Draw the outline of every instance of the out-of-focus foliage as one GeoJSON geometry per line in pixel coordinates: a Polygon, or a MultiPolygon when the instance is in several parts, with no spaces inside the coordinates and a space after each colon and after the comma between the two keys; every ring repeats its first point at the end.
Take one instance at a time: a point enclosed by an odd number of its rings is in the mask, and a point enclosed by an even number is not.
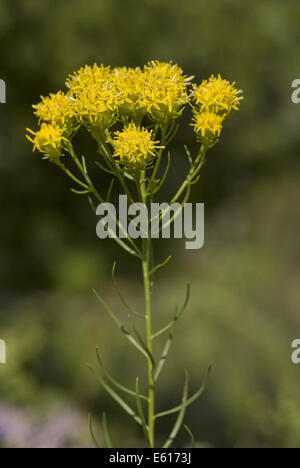
{"type": "MultiPolygon", "coordinates": [[[[245,98],[241,111],[228,122],[224,138],[211,154],[198,185],[193,191],[194,199],[206,203],[206,245],[200,252],[186,252],[181,242],[163,242],[158,250],[176,254],[168,272],[157,277],[157,321],[166,320],[183,293],[185,280],[191,277],[193,286],[191,305],[183,319],[166,380],[162,380],[159,398],[164,407],[174,403],[177,389],[179,398],[183,378],[176,369],[189,368],[195,388],[209,361],[214,363],[213,375],[205,396],[187,415],[198,440],[214,446],[300,446],[300,372],[290,361],[290,343],[300,335],[299,248],[300,107],[291,104],[291,81],[297,78],[300,4],[296,1],[187,0],[183,3],[172,0],[13,0],[2,0],[0,7],[0,78],[7,82],[7,105],[0,105],[0,196],[1,202],[0,283],[0,338],[7,340],[8,364],[0,367],[1,408],[7,404],[7,411],[19,406],[32,418],[37,414],[52,421],[51,408],[67,401],[70,408],[76,407],[85,415],[91,407],[97,417],[105,406],[110,411],[112,432],[118,445],[139,444],[139,435],[126,426],[127,420],[119,417],[119,410],[96,386],[85,367],[86,361],[94,361],[94,347],[100,345],[104,359],[128,385],[134,381],[138,367],[132,362],[133,355],[104,317],[89,292],[95,286],[99,286],[119,313],[124,313],[111,286],[109,272],[113,259],[118,257],[120,285],[128,292],[137,308],[143,303],[136,265],[108,242],[100,242],[95,235],[95,220],[85,201],[77,198],[67,190],[63,174],[31,152],[31,146],[24,138],[25,128],[35,126],[30,103],[62,86],[66,74],[86,63],[101,62],[112,65],[140,65],[152,59],[173,60],[199,80],[219,72],[244,90],[245,98]]],[[[173,166],[169,187],[177,184],[186,166],[181,142],[192,141],[192,130],[189,126],[190,115],[185,114],[186,125],[179,136],[179,145],[174,147],[173,166]]],[[[6,411],[0,409],[0,438],[3,445],[12,443],[8,432],[6,411]]],[[[82,152],[87,156],[96,148],[86,147],[84,133],[78,136],[82,152]]],[[[108,187],[104,176],[99,175],[103,188],[108,187]]],[[[183,433],[180,443],[187,443],[188,437],[183,433]]],[[[77,433],[70,438],[76,444],[77,433]]],[[[161,426],[159,436],[165,435],[161,426]]]]}

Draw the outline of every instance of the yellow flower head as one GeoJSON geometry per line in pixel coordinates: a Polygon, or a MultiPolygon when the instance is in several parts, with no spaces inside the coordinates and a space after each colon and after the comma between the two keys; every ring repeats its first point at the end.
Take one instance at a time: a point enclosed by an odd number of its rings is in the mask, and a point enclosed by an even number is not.
{"type": "Polygon", "coordinates": [[[208,144],[213,143],[220,135],[222,130],[224,117],[209,111],[207,112],[203,112],[195,115],[194,120],[193,126],[196,133],[200,140],[208,144]]]}
{"type": "Polygon", "coordinates": [[[67,79],[66,84],[70,90],[72,94],[77,95],[81,94],[84,91],[90,86],[96,85],[99,87],[105,86],[110,79],[111,73],[110,67],[107,67],[101,64],[99,67],[96,63],[92,66],[86,65],[74,73],[70,75],[67,79]]]}
{"type": "Polygon", "coordinates": [[[146,75],[147,85],[145,91],[145,97],[144,101],[148,112],[151,118],[158,123],[163,124],[177,118],[181,114],[183,106],[189,101],[188,87],[192,77],[186,77],[179,66],[172,63],[162,63],[158,61],[151,61],[144,69],[146,75]]]}
{"type": "Polygon", "coordinates": [[[44,154],[46,158],[52,162],[57,163],[62,155],[62,142],[68,140],[63,136],[64,130],[54,124],[42,123],[40,129],[36,132],[31,131],[33,130],[27,129],[27,131],[33,136],[26,135],[27,139],[34,145],[33,151],[37,150],[44,154]]]}
{"type": "Polygon", "coordinates": [[[69,96],[65,94],[60,90],[57,94],[51,94],[46,97],[41,96],[41,102],[32,106],[35,110],[34,114],[42,121],[49,122],[54,122],[58,125],[62,124],[62,126],[65,124],[66,120],[71,118],[74,116],[74,112],[71,106],[72,102],[69,96]]]}
{"type": "Polygon", "coordinates": [[[119,157],[121,164],[125,166],[128,171],[135,174],[140,172],[147,164],[155,154],[156,149],[158,148],[157,141],[153,141],[151,132],[143,128],[138,127],[133,123],[131,123],[121,131],[116,132],[114,139],[108,141],[114,146],[114,157],[119,157]]]}
{"type": "Polygon", "coordinates": [[[78,120],[84,124],[93,133],[97,130],[104,130],[114,124],[116,120],[117,106],[118,100],[115,86],[111,77],[110,67],[100,66],[94,64],[94,66],[85,66],[72,75],[68,77],[66,84],[74,101],[73,106],[78,120]]]}
{"type": "Polygon", "coordinates": [[[115,68],[112,72],[112,77],[115,86],[118,99],[118,108],[120,117],[132,119],[135,121],[141,121],[145,114],[146,110],[144,96],[145,96],[146,80],[146,75],[139,67],[133,68],[122,67],[120,68],[115,68]]]}
{"type": "Polygon", "coordinates": [[[65,130],[69,137],[74,129],[75,117],[72,98],[68,94],[64,94],[61,90],[57,93],[46,97],[41,97],[41,102],[32,106],[35,110],[35,114],[39,119],[41,121],[54,124],[65,130]]]}
{"type": "Polygon", "coordinates": [[[203,81],[200,86],[196,87],[194,90],[194,97],[196,104],[200,109],[202,111],[209,111],[221,114],[222,115],[228,115],[233,110],[239,110],[240,101],[243,99],[242,92],[235,87],[235,83],[230,83],[229,81],[222,79],[220,75],[217,77],[211,76],[209,80],[203,81]]]}

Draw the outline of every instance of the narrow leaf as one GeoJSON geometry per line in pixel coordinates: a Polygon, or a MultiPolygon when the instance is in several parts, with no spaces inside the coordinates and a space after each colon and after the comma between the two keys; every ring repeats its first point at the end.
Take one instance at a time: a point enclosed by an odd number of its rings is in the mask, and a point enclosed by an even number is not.
{"type": "Polygon", "coordinates": [[[93,290],[93,291],[97,298],[104,308],[108,314],[117,325],[125,336],[131,343],[134,347],[136,347],[148,360],[148,354],[143,348],[131,335],[127,330],[122,323],[114,313],[108,306],[100,295],[96,290],[93,290]]]}
{"type": "Polygon", "coordinates": [[[184,427],[188,433],[190,435],[192,448],[196,448],[196,445],[194,436],[192,432],[188,426],[186,425],[184,425],[184,427]]]}
{"type": "Polygon", "coordinates": [[[172,258],[172,256],[168,256],[166,260],[162,263],[158,265],[151,270],[149,274],[150,274],[150,276],[154,274],[160,269],[164,267],[169,263],[172,258]]]}
{"type": "Polygon", "coordinates": [[[135,335],[138,341],[138,342],[149,358],[152,364],[153,370],[156,366],[154,358],[152,354],[148,348],[142,337],[137,329],[134,324],[130,316],[129,315],[129,319],[135,335]]]}
{"type": "Polygon", "coordinates": [[[72,192],[78,195],[85,195],[90,193],[90,190],[77,190],[73,188],[71,188],[71,192],[72,192]]]}
{"type": "Polygon", "coordinates": [[[173,339],[174,338],[172,333],[170,333],[167,340],[159,361],[155,374],[155,376],[154,378],[156,382],[163,368],[169,353],[173,339]]]}
{"type": "Polygon", "coordinates": [[[178,126],[177,124],[173,131],[169,132],[169,133],[167,137],[166,145],[169,145],[170,143],[175,137],[178,132],[179,128],[179,124],[178,126]]]}
{"type": "Polygon", "coordinates": [[[102,417],[103,430],[107,446],[107,448],[113,448],[111,441],[111,439],[108,431],[107,420],[106,414],[104,411],[102,417]]]}
{"type": "Polygon", "coordinates": [[[95,446],[95,447],[100,449],[101,448],[94,434],[93,428],[92,425],[92,417],[91,413],[89,413],[88,418],[89,422],[89,426],[90,432],[93,442],[95,446]]]}
{"type": "Polygon", "coordinates": [[[154,334],[152,335],[152,339],[154,339],[158,337],[167,331],[171,328],[173,327],[174,323],[174,319],[170,322],[164,327],[160,330],[154,334]]]}
{"type": "Polygon", "coordinates": [[[210,365],[205,375],[205,377],[203,383],[201,387],[193,396],[186,400],[186,402],[182,404],[167,411],[162,412],[157,414],[155,417],[156,419],[159,418],[172,414],[176,413],[182,410],[182,407],[187,407],[200,397],[203,393],[206,388],[209,375],[210,375],[211,370],[211,366],[210,365]]]}
{"type": "Polygon", "coordinates": [[[112,179],[108,190],[107,197],[107,202],[111,201],[110,200],[111,195],[112,191],[115,181],[115,179],[112,179]]]}
{"type": "Polygon", "coordinates": [[[194,185],[199,181],[200,177],[200,176],[201,175],[197,176],[194,180],[190,181],[190,185],[194,185]]]}
{"type": "Polygon", "coordinates": [[[132,408],[110,387],[110,385],[105,382],[101,375],[94,370],[92,366],[88,366],[88,367],[96,377],[100,384],[115,401],[124,409],[126,413],[130,415],[137,423],[141,425],[141,421],[132,408]]]}
{"type": "MultiPolygon", "coordinates": [[[[96,351],[98,362],[102,371],[108,380],[117,388],[125,393],[130,395],[136,397],[136,392],[131,390],[117,382],[104,367],[100,356],[99,348],[96,348],[96,351]]],[[[145,396],[140,394],[138,398],[148,401],[148,398],[145,396]]]]}
{"type": "Polygon", "coordinates": [[[111,175],[115,175],[114,172],[108,169],[103,166],[97,161],[94,163],[102,170],[107,173],[111,175]]]}
{"type": "Polygon", "coordinates": [[[88,198],[89,203],[94,214],[95,214],[97,209],[92,197],[90,195],[88,198]]]}
{"type": "Polygon", "coordinates": [[[88,175],[86,161],[85,157],[82,155],[81,159],[82,163],[83,170],[86,175],[88,175]]]}
{"type": "Polygon", "coordinates": [[[135,311],[127,302],[125,298],[118,287],[115,277],[116,262],[114,262],[112,270],[112,277],[115,288],[120,299],[123,304],[128,311],[133,314],[141,318],[145,318],[143,317],[145,316],[135,311]]]}
{"type": "MultiPolygon", "coordinates": [[[[170,329],[174,330],[173,329],[176,323],[179,319],[185,310],[188,304],[190,296],[190,283],[187,283],[187,288],[185,300],[183,305],[179,312],[177,306],[176,307],[175,315],[171,322],[170,322],[163,328],[152,336],[153,339],[159,336],[170,329]]],[[[166,360],[172,343],[173,337],[172,331],[168,336],[166,344],[159,362],[155,377],[156,381],[161,372],[166,360]]]]}
{"type": "Polygon", "coordinates": [[[136,400],[139,417],[140,417],[144,434],[146,441],[149,445],[149,439],[148,428],[146,422],[142,405],[140,398],[139,382],[139,378],[137,376],[136,381],[136,400]]]}
{"type": "Polygon", "coordinates": [[[190,166],[192,167],[193,165],[193,161],[189,148],[185,145],[184,144],[184,148],[189,161],[190,166]]]}
{"type": "Polygon", "coordinates": [[[164,183],[168,174],[170,168],[171,160],[170,152],[168,152],[168,159],[166,168],[163,176],[159,184],[158,183],[158,187],[155,188],[153,192],[155,194],[160,190],[164,183]]]}
{"type": "Polygon", "coordinates": [[[180,411],[176,420],[173,428],[166,442],[163,447],[164,448],[169,448],[173,443],[182,425],[184,418],[186,410],[186,408],[184,405],[187,399],[188,393],[188,372],[186,372],[185,379],[182,401],[182,408],[180,411]]]}
{"type": "Polygon", "coordinates": [[[179,319],[186,309],[187,306],[189,302],[190,296],[190,291],[191,289],[190,282],[187,283],[187,288],[185,300],[183,305],[181,309],[177,315],[175,315],[175,322],[179,319]]]}

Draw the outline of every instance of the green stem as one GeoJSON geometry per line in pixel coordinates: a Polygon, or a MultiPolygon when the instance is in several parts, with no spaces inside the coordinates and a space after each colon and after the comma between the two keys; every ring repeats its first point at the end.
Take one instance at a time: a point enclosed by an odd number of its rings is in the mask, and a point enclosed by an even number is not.
{"type": "MultiPolygon", "coordinates": [[[[148,233],[147,238],[143,239],[143,252],[142,265],[144,285],[145,305],[145,314],[146,336],[147,346],[151,356],[153,353],[152,319],[151,308],[151,282],[150,278],[151,276],[150,272],[151,268],[151,238],[148,233]]],[[[149,357],[148,362],[148,436],[150,448],[154,448],[155,442],[155,398],[154,375],[155,369],[153,361],[149,357]]],[[[144,181],[141,182],[139,192],[141,201],[147,205],[147,193],[144,181]]],[[[142,180],[144,179],[144,175],[142,175],[142,180]]]]}
{"type": "MultiPolygon", "coordinates": [[[[153,353],[152,332],[151,302],[150,267],[150,244],[149,239],[146,239],[144,243],[144,247],[143,272],[144,283],[145,297],[145,314],[146,326],[147,346],[151,354],[153,353]]],[[[149,440],[150,448],[154,448],[154,433],[155,429],[154,424],[155,399],[154,378],[154,368],[153,363],[149,357],[148,362],[148,397],[149,401],[148,408],[148,418],[149,436],[149,440]]]]}

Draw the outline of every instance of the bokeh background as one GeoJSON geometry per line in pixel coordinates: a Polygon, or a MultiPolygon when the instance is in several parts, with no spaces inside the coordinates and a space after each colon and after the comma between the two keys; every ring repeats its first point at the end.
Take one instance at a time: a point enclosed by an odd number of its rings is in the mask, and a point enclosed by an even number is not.
{"type": "MultiPolygon", "coordinates": [[[[8,365],[0,365],[0,447],[91,447],[87,424],[87,412],[93,410],[99,440],[102,444],[101,412],[107,410],[113,440],[118,447],[142,445],[141,434],[98,385],[85,366],[88,361],[96,365],[95,347],[99,346],[106,365],[127,384],[132,386],[141,363],[107,317],[91,293],[93,287],[99,288],[121,317],[127,317],[113,290],[110,277],[112,260],[118,260],[118,283],[136,308],[142,307],[142,286],[137,265],[109,241],[98,241],[95,235],[95,219],[85,200],[71,194],[69,183],[56,167],[41,159],[25,139],[25,128],[35,126],[31,105],[44,95],[62,88],[67,75],[86,63],[137,66],[153,59],[176,62],[199,81],[214,72],[236,81],[246,96],[240,111],[228,121],[220,142],[210,153],[200,181],[193,191],[193,200],[206,203],[206,244],[201,251],[185,251],[183,241],[161,242],[158,257],[174,254],[173,263],[158,277],[154,299],[157,324],[164,323],[173,315],[175,304],[183,300],[186,280],[192,280],[191,303],[177,331],[177,336],[158,391],[160,408],[166,408],[180,400],[185,368],[190,371],[192,391],[198,387],[208,363],[213,362],[213,373],[205,395],[188,411],[186,420],[201,447],[300,447],[300,368],[291,363],[291,341],[300,336],[300,218],[299,178],[300,174],[300,107],[291,103],[291,81],[299,77],[300,1],[238,0],[43,0],[2,0],[0,4],[0,77],[7,82],[7,105],[0,105],[0,190],[1,212],[0,273],[0,338],[6,339],[8,365]]],[[[195,148],[187,111],[182,118],[182,127],[173,150],[174,165],[166,190],[175,190],[185,169],[183,143],[195,148]]],[[[172,421],[172,417],[158,426],[158,441],[163,440],[172,421]]],[[[177,446],[184,446],[190,442],[184,430],[178,437],[177,446]]],[[[82,145],[87,156],[93,149],[83,138],[82,145]]],[[[107,180],[103,177],[98,181],[106,188],[107,180]]]]}

